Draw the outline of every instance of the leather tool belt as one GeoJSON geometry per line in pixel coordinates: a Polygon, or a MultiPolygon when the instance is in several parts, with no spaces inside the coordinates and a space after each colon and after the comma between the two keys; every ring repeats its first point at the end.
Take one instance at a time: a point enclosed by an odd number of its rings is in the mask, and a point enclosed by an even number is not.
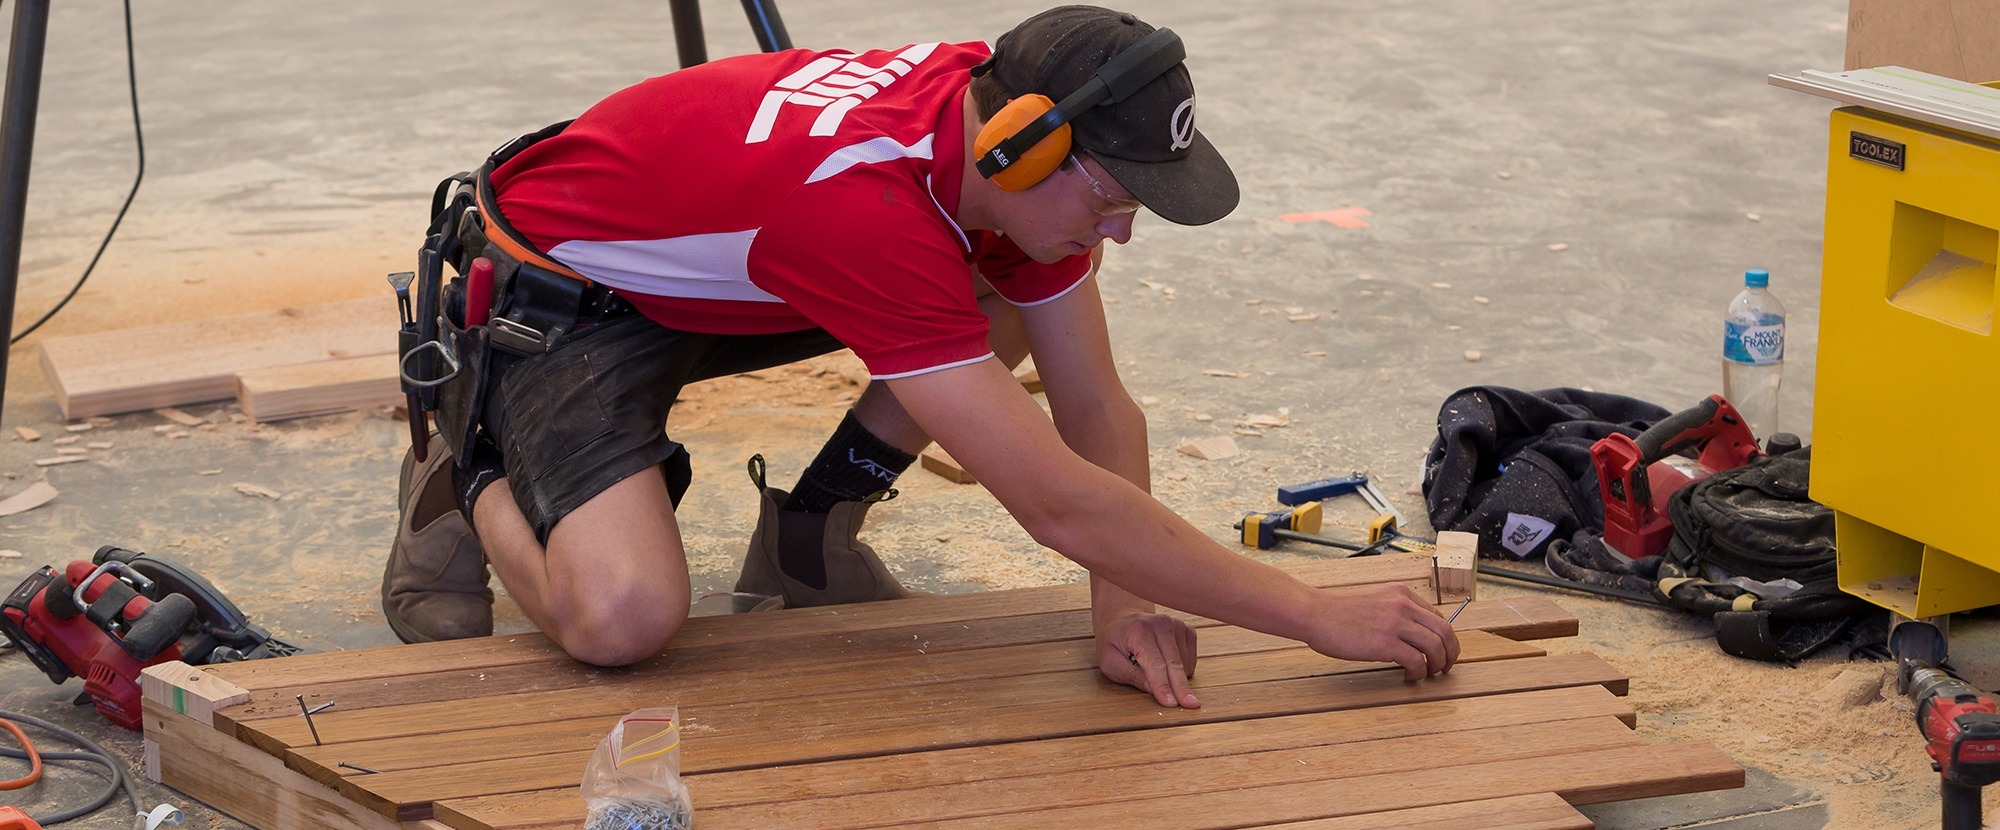
{"type": "Polygon", "coordinates": [[[559,133],[571,123],[566,121],[515,139],[494,151],[476,172],[456,174],[440,182],[433,196],[431,223],[419,252],[417,270],[388,275],[397,295],[402,324],[399,334],[400,372],[417,459],[425,459],[428,415],[435,412],[437,427],[456,460],[467,464],[489,392],[508,367],[524,358],[549,352],[580,330],[634,312],[632,305],[538,250],[509,225],[497,209],[490,178],[494,170],[534,143],[559,133]],[[468,276],[479,257],[492,265],[490,299],[481,323],[467,325],[468,276]]]}

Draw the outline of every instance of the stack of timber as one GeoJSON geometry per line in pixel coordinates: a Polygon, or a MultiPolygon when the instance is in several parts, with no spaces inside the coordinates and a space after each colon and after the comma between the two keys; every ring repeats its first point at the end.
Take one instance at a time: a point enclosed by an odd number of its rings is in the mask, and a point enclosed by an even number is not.
{"type": "Polygon", "coordinates": [[[383,297],[51,338],[41,344],[42,366],[65,417],[73,419],[237,398],[251,418],[262,421],[393,404],[402,401],[395,368],[397,313],[393,299],[383,297]]]}
{"type": "MultiPolygon", "coordinates": [[[[1447,675],[1410,684],[1395,667],[1328,660],[1290,641],[1189,617],[1199,631],[1198,710],[1160,709],[1139,692],[1104,681],[1094,666],[1086,586],[1074,585],[691,620],[661,656],[624,670],[598,670],[572,661],[537,634],[312,655],[198,668],[170,664],[149,669],[145,715],[149,776],[261,829],[552,830],[582,826],[581,773],[593,746],[625,712],[674,704],[682,717],[682,763],[699,830],[738,828],[996,827],[1191,828],[1590,828],[1574,805],[1743,786],[1743,769],[1707,743],[1651,744],[1635,735],[1624,675],[1593,654],[1551,655],[1524,640],[1575,635],[1577,621],[1544,597],[1476,600],[1457,619],[1463,661],[1447,675]],[[306,722],[300,705],[329,707],[306,722]]],[[[1429,556],[1403,555],[1293,565],[1292,573],[1322,588],[1402,581],[1431,597],[1429,556]]]]}

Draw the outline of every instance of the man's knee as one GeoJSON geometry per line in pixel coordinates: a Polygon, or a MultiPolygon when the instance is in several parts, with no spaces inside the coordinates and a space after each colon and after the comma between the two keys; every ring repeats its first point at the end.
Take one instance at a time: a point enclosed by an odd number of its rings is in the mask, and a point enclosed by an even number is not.
{"type": "Polygon", "coordinates": [[[553,634],[565,651],[577,660],[597,666],[614,667],[640,662],[660,652],[684,624],[688,615],[688,603],[684,592],[678,596],[665,596],[669,591],[648,591],[629,586],[623,589],[607,586],[605,590],[594,593],[556,612],[559,621],[553,634]]]}

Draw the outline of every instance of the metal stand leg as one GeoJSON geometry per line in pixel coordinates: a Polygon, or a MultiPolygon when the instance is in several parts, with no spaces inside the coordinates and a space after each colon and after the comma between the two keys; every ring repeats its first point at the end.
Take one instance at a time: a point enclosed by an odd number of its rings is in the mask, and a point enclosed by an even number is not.
{"type": "Polygon", "coordinates": [[[706,53],[704,32],[698,0],[670,0],[670,9],[677,50],[682,69],[705,63],[708,59],[706,53]]]}
{"type": "Polygon", "coordinates": [[[766,53],[794,48],[781,19],[774,0],[741,0],[760,48],[766,53]]]}
{"type": "Polygon", "coordinates": [[[23,234],[28,185],[50,4],[49,0],[16,0],[5,93],[4,109],[0,109],[0,404],[4,401],[23,234]]]}

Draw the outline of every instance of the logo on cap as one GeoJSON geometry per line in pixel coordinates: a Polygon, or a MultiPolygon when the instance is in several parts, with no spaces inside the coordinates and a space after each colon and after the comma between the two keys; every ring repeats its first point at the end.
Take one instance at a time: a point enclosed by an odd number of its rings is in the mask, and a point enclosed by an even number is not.
{"type": "Polygon", "coordinates": [[[1189,148],[1192,144],[1195,99],[1191,97],[1181,103],[1174,112],[1170,120],[1170,151],[1178,151],[1189,148]]]}

